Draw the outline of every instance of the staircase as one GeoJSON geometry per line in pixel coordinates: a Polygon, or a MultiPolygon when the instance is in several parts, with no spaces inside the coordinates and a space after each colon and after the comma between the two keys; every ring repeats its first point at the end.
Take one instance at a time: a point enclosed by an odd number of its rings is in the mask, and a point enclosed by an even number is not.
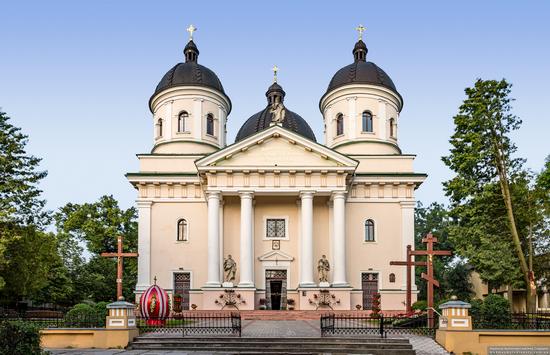
{"type": "Polygon", "coordinates": [[[205,338],[191,338],[179,336],[167,337],[139,336],[129,346],[130,350],[196,351],[213,353],[240,354],[279,354],[283,353],[288,354],[359,354],[382,355],[416,355],[408,339],[390,339],[358,337],[297,338],[233,338],[227,337],[205,338]]]}

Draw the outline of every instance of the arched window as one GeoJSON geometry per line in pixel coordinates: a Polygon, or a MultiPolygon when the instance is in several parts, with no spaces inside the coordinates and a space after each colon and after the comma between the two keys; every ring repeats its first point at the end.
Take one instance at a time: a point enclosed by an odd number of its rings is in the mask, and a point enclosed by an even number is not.
{"type": "Polygon", "coordinates": [[[389,122],[390,126],[390,137],[395,138],[395,120],[394,118],[390,118],[389,122]]]}
{"type": "Polygon", "coordinates": [[[208,114],[206,120],[206,133],[209,135],[214,136],[214,118],[212,114],[208,114]]]}
{"type": "Polygon", "coordinates": [[[186,220],[184,219],[180,219],[177,223],[177,241],[188,241],[188,224],[186,220]]]}
{"type": "Polygon", "coordinates": [[[185,111],[184,111],[180,113],[178,117],[178,123],[177,128],[178,126],[178,132],[185,132],[186,130],[186,122],[188,117],[188,113],[185,111]]]}
{"type": "Polygon", "coordinates": [[[367,111],[364,111],[362,114],[362,131],[365,132],[373,132],[373,118],[371,113],[367,111]]]}
{"type": "Polygon", "coordinates": [[[337,115],[336,124],[336,135],[338,136],[343,134],[344,132],[344,124],[343,113],[342,115],[341,113],[337,115]]]}
{"type": "Polygon", "coordinates": [[[375,241],[375,236],[374,221],[371,219],[369,219],[365,221],[365,240],[366,242],[370,242],[375,241]]]}
{"type": "Polygon", "coordinates": [[[395,283],[395,275],[394,273],[390,273],[389,276],[389,282],[391,283],[395,283]]]}
{"type": "Polygon", "coordinates": [[[160,117],[157,122],[157,138],[159,138],[163,136],[163,121],[160,117]]]}

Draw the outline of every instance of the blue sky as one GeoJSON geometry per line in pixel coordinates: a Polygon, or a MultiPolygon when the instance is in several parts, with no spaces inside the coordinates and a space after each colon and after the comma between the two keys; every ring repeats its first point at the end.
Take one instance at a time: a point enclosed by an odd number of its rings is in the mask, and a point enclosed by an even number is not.
{"type": "Polygon", "coordinates": [[[358,35],[353,30],[360,22],[368,28],[364,38],[369,49],[368,59],[383,68],[392,78],[405,101],[400,120],[399,140],[403,152],[417,154],[416,171],[429,173],[429,178],[416,194],[422,202],[446,201],[440,184],[452,175],[439,159],[449,150],[448,140],[453,131],[452,118],[464,97],[464,88],[473,84],[476,78],[493,79],[505,78],[513,83],[514,112],[524,120],[521,130],[513,135],[521,156],[526,157],[529,168],[539,170],[550,151],[547,136],[550,131],[548,108],[550,73],[550,2],[520,1],[363,1],[342,2],[298,1],[261,2],[257,1],[47,1],[6,1],[0,7],[0,106],[30,137],[28,152],[43,158],[42,167],[50,172],[41,185],[51,210],[70,202],[94,201],[103,194],[112,194],[126,207],[132,206],[137,195],[123,175],[138,168],[136,153],[149,152],[152,146],[152,124],[147,102],[156,85],[166,71],[183,58],[182,51],[187,39],[186,27],[191,23],[199,28],[194,38],[201,52],[199,62],[217,73],[233,103],[233,110],[228,121],[228,142],[232,142],[239,127],[247,118],[265,106],[264,94],[271,81],[271,67],[276,63],[280,69],[279,82],[287,93],[285,104],[309,122],[318,138],[322,137],[322,118],[318,108],[319,100],[336,70],[352,62],[351,51],[358,35]]]}

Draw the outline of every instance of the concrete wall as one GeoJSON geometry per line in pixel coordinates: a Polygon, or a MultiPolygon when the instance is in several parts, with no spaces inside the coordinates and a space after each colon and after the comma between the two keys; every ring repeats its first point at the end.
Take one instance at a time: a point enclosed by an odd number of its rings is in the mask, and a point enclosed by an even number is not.
{"type": "Polygon", "coordinates": [[[121,330],[105,329],[44,329],[40,331],[42,348],[95,348],[99,349],[114,348],[125,348],[139,333],[138,329],[125,329],[121,330]]]}
{"type": "MultiPolygon", "coordinates": [[[[436,335],[436,341],[448,351],[457,354],[469,353],[481,355],[487,355],[489,347],[493,347],[518,346],[518,347],[539,346],[550,347],[550,331],[507,331],[503,330],[495,331],[480,331],[476,330],[468,331],[451,331],[437,330],[436,335]]],[[[528,350],[522,353],[528,354],[528,350]]]]}

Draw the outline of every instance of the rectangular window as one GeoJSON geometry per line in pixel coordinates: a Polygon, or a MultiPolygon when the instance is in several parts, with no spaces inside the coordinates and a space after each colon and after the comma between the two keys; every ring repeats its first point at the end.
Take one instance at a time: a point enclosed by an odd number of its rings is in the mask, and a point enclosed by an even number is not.
{"type": "Polygon", "coordinates": [[[284,238],[286,237],[285,232],[285,219],[267,219],[266,224],[266,237],[269,238],[273,238],[277,239],[284,238]]]}

